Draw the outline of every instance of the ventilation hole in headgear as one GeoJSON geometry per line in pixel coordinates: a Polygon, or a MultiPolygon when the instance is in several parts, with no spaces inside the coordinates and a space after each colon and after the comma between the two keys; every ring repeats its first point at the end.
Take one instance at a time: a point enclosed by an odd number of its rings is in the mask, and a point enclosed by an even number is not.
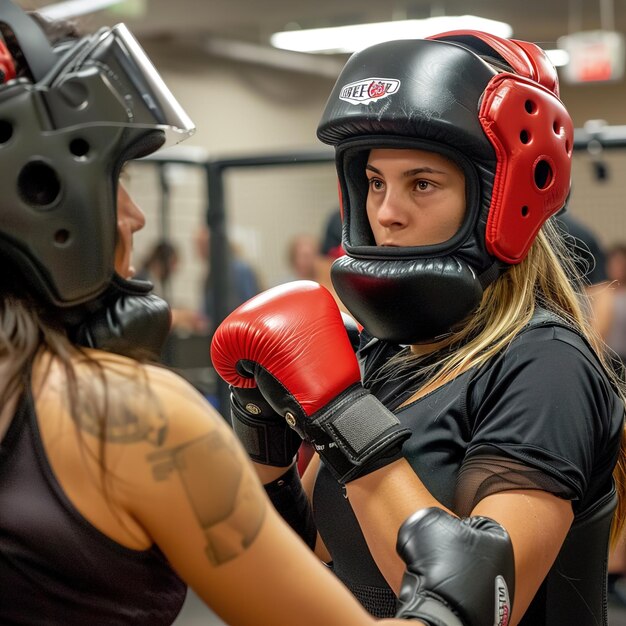
{"type": "Polygon", "coordinates": [[[525,217],[529,214],[529,207],[526,205],[525,205],[521,207],[521,214],[524,218],[525,217]]]}
{"type": "Polygon", "coordinates": [[[528,144],[530,141],[530,135],[527,130],[522,130],[520,133],[520,140],[522,144],[528,144]]]}
{"type": "Polygon", "coordinates": [[[558,120],[555,120],[553,124],[553,130],[555,134],[560,136],[562,131],[562,126],[558,120]]]}
{"type": "Polygon", "coordinates": [[[75,156],[80,158],[84,158],[88,153],[90,149],[89,143],[85,140],[81,138],[74,138],[70,143],[69,147],[71,153],[75,156]]]}
{"type": "Polygon", "coordinates": [[[25,166],[20,173],[18,177],[18,190],[25,201],[34,206],[38,206],[43,207],[52,204],[59,196],[61,189],[61,185],[58,177],[56,173],[50,166],[43,162],[39,161],[33,161],[25,166]]]}
{"type": "Polygon", "coordinates": [[[530,114],[534,113],[537,109],[536,103],[531,100],[527,99],[524,104],[524,107],[526,111],[530,114]]]}
{"type": "Polygon", "coordinates": [[[540,189],[544,189],[548,187],[552,181],[553,175],[552,169],[549,163],[545,160],[540,160],[535,167],[534,174],[534,178],[536,186],[540,189]]]}
{"type": "Polygon", "coordinates": [[[70,239],[70,232],[66,229],[60,229],[54,233],[54,241],[57,246],[62,247],[68,244],[70,239]]]}
{"type": "Polygon", "coordinates": [[[5,120],[0,120],[0,144],[3,144],[9,141],[13,134],[13,125],[9,122],[5,120]]]}

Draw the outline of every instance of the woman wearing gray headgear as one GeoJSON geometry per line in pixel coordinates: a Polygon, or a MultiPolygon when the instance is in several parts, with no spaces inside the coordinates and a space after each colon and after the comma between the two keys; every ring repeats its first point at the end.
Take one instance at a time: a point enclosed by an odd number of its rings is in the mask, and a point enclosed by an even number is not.
{"type": "MultiPolygon", "coordinates": [[[[332,277],[337,294],[363,328],[356,366],[328,296],[308,283],[286,285],[246,304],[219,328],[212,348],[215,366],[233,387],[233,418],[250,429],[262,427],[237,399],[260,391],[275,413],[259,415],[275,428],[283,419],[319,451],[304,478],[319,535],[313,547],[372,614],[394,615],[398,595],[403,604],[398,615],[416,617],[433,626],[606,624],[606,558],[612,519],[614,537],[625,520],[624,394],[600,343],[591,334],[567,273],[575,270],[551,218],[565,205],[569,193],[573,134],[571,119],[559,98],[556,71],[538,46],[473,31],[457,31],[426,39],[388,42],[364,49],[349,59],[330,96],[318,130],[319,139],[335,147],[342,202],[344,255],[333,264],[332,277]],[[410,566],[406,577],[395,548],[410,566]]],[[[266,482],[284,478],[289,456],[257,457],[258,471],[266,482]]]]}
{"type": "Polygon", "coordinates": [[[117,180],[123,164],[191,134],[194,128],[130,32],[122,24],[82,38],[71,33],[54,45],[49,42],[46,25],[7,0],[0,0],[0,259],[0,527],[0,624],[142,624],[153,626],[172,624],[181,607],[188,583],[226,622],[244,625],[292,625],[297,612],[299,624],[373,625],[375,621],[304,545],[272,509],[246,455],[223,419],[180,377],[144,360],[158,354],[170,321],[167,304],[150,293],[151,284],[134,279],[131,259],[133,234],[144,225],[144,216],[117,180]]]}

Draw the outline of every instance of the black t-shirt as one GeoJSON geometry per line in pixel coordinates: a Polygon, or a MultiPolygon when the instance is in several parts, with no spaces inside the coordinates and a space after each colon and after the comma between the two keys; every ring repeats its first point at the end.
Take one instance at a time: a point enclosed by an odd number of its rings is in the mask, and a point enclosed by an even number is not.
{"type": "MultiPolygon", "coordinates": [[[[572,501],[576,517],[585,518],[612,490],[612,472],[619,448],[624,408],[593,353],[580,336],[563,326],[544,322],[523,332],[503,351],[478,368],[471,369],[425,396],[398,409],[419,387],[419,381],[402,376],[392,380],[380,374],[380,367],[402,348],[376,340],[367,341],[362,350],[364,383],[413,433],[403,447],[406,458],[434,497],[461,516],[468,515],[478,499],[491,493],[518,488],[538,488],[572,501]],[[490,475],[468,499],[471,481],[462,481],[463,475],[481,476],[476,467],[490,475]],[[509,465],[504,473],[494,468],[498,465],[509,465]]],[[[354,515],[340,488],[322,465],[314,493],[314,507],[319,530],[333,558],[335,570],[371,612],[380,616],[389,615],[389,605],[380,612],[374,603],[368,605],[367,597],[376,595],[386,584],[370,556],[354,515]]]]}

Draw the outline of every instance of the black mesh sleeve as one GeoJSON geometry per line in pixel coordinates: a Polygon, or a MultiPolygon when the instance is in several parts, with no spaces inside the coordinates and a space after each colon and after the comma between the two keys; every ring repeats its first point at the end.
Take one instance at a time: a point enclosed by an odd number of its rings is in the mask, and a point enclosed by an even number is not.
{"type": "Polygon", "coordinates": [[[454,510],[461,517],[469,516],[477,504],[487,496],[506,491],[515,490],[539,490],[548,492],[568,500],[574,499],[576,495],[573,489],[569,488],[551,476],[535,468],[528,466],[517,460],[494,455],[481,455],[466,459],[462,465],[458,475],[455,495],[454,510]]]}
{"type": "MultiPolygon", "coordinates": [[[[492,455],[517,461],[510,464],[523,479],[515,477],[523,483],[533,474],[528,470],[520,472],[520,468],[535,468],[534,473],[553,479],[562,488],[550,490],[576,500],[582,500],[593,485],[594,471],[605,459],[607,464],[614,462],[615,426],[620,427],[622,411],[609,384],[591,353],[573,333],[557,326],[531,330],[511,345],[487,372],[475,382],[471,400],[473,418],[471,439],[466,452],[467,459],[492,455]]],[[[492,480],[502,480],[502,471],[491,468],[487,475],[494,474],[492,480]]]]}

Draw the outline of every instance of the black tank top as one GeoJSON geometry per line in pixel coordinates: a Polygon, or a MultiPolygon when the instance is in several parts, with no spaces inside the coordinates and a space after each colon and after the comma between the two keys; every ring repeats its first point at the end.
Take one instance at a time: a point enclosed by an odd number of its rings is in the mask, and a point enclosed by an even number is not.
{"type": "Polygon", "coordinates": [[[71,503],[57,481],[47,459],[40,435],[31,394],[26,392],[0,446],[0,624],[83,626],[87,624],[102,625],[141,625],[158,626],[171,624],[180,610],[186,594],[186,586],[173,571],[156,545],[144,551],[130,549],[115,542],[90,524],[71,503]]]}

